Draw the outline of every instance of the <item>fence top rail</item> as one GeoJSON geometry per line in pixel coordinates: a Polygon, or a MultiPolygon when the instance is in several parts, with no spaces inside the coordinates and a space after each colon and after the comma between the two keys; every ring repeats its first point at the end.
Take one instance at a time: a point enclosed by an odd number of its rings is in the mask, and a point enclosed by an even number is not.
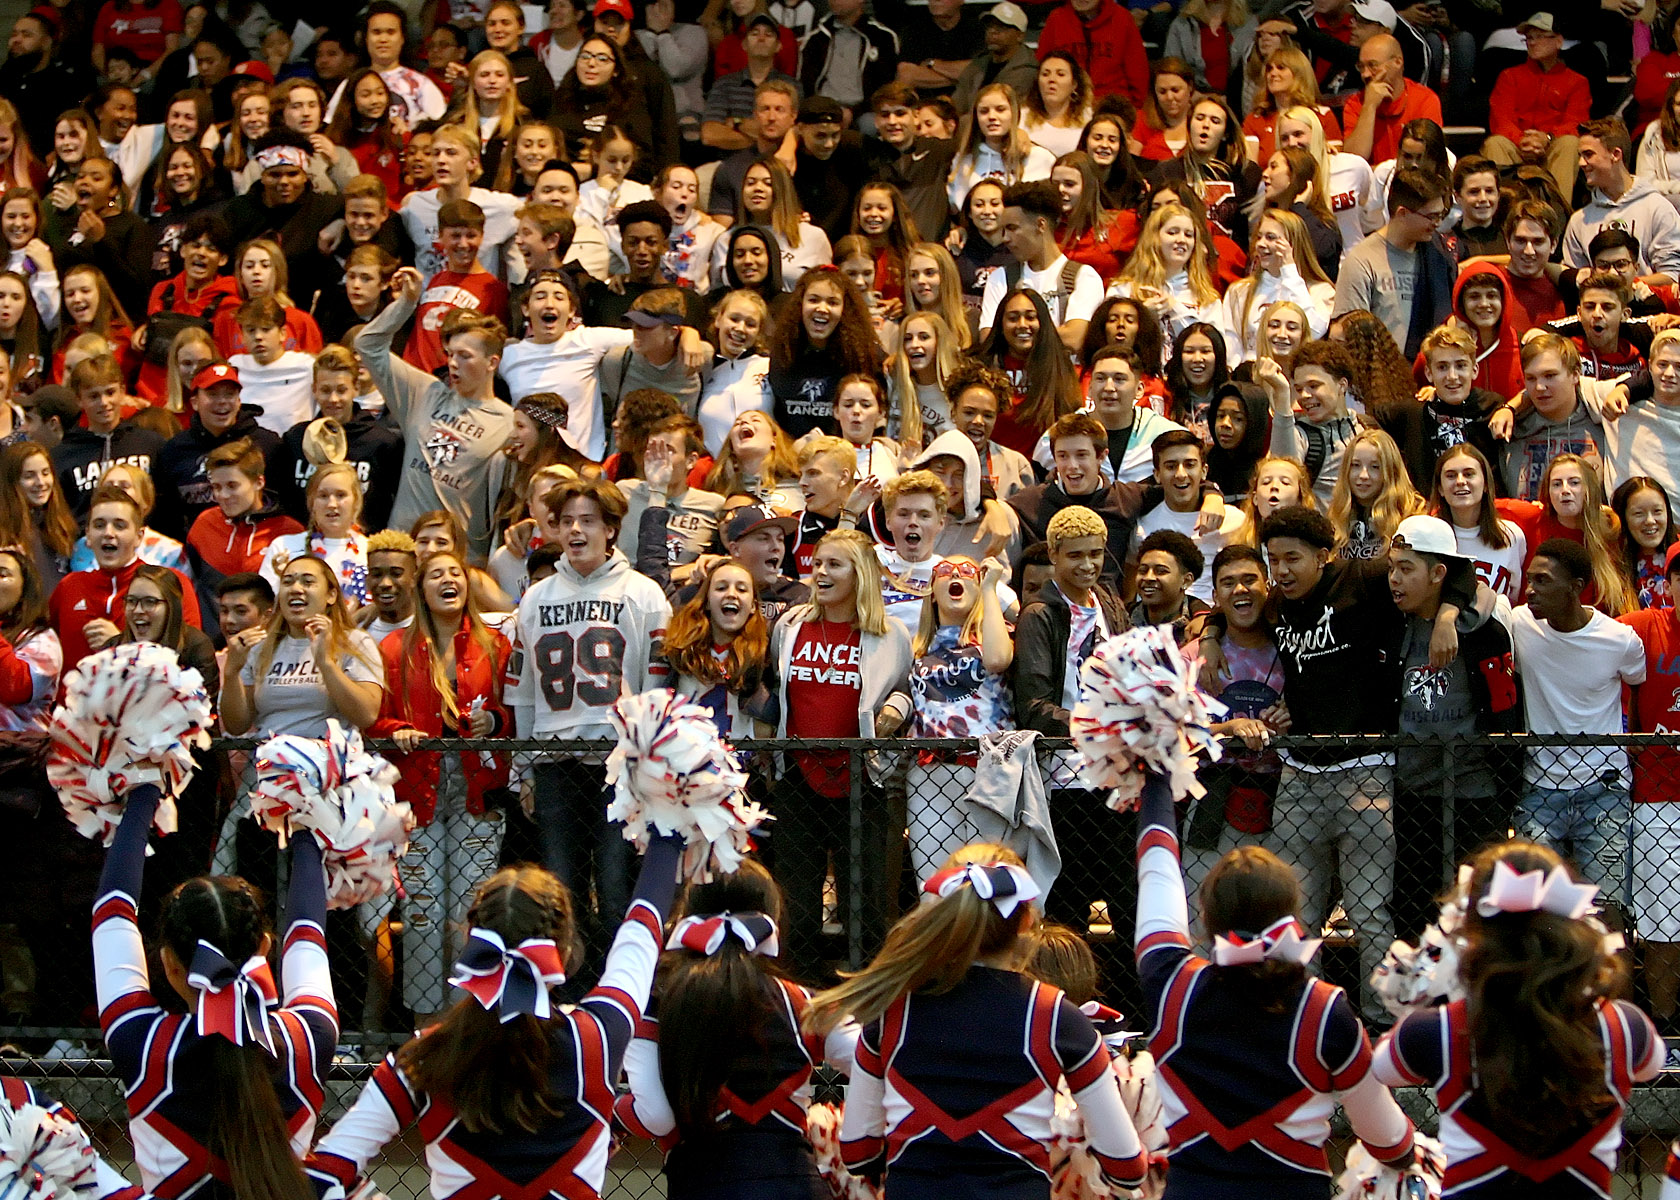
{"type": "MultiPolygon", "coordinates": [[[[1268,747],[1280,750],[1356,746],[1366,753],[1399,748],[1539,747],[1596,747],[1630,749],[1665,748],[1680,750],[1680,734],[1560,734],[1506,733],[1454,739],[1442,739],[1400,734],[1287,735],[1272,738],[1268,747]]],[[[737,739],[733,743],[738,750],[773,752],[794,749],[885,751],[927,750],[960,753],[977,751],[979,739],[927,739],[907,738],[737,739]]],[[[421,743],[426,751],[593,752],[610,751],[617,743],[612,740],[435,737],[421,743]]],[[[212,741],[212,749],[235,751],[255,750],[263,739],[218,737],[212,741]]],[[[1039,736],[1036,744],[1043,750],[1067,750],[1075,745],[1070,737],[1039,736]]],[[[365,745],[378,752],[398,752],[394,741],[367,739],[365,745]]],[[[1224,738],[1226,744],[1235,747],[1242,745],[1238,739],[1224,738]]]]}

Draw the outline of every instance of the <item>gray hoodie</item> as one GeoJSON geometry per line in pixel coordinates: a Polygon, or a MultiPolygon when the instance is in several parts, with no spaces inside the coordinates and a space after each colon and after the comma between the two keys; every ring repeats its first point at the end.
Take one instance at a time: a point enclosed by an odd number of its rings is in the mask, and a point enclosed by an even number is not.
{"type": "Polygon", "coordinates": [[[1536,410],[1531,409],[1518,418],[1509,441],[1499,446],[1499,468],[1506,496],[1526,500],[1540,500],[1539,488],[1547,464],[1559,454],[1572,452],[1602,465],[1605,452],[1604,431],[1583,400],[1578,399],[1570,414],[1563,421],[1553,422],[1536,410]]]}
{"type": "Polygon", "coordinates": [[[981,485],[983,474],[977,450],[966,434],[953,429],[938,435],[912,463],[912,468],[921,468],[934,458],[944,455],[958,456],[964,462],[964,494],[948,516],[946,526],[935,544],[934,553],[941,556],[968,556],[979,562],[989,555],[1013,562],[1022,548],[1019,519],[1010,507],[996,500],[982,500],[981,485]]]}
{"type": "Polygon", "coordinates": [[[1628,190],[1614,202],[1595,188],[1590,203],[1570,216],[1563,246],[1563,261],[1570,267],[1588,267],[1592,264],[1587,248],[1593,237],[1605,226],[1623,229],[1637,238],[1640,246],[1641,273],[1680,274],[1680,215],[1671,199],[1657,191],[1649,180],[1634,177],[1628,190]]]}

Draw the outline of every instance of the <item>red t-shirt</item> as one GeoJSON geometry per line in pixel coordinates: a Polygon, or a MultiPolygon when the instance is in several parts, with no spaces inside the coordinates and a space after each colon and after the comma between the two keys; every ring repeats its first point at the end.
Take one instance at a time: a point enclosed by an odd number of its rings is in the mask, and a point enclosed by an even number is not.
{"type": "Polygon", "coordinates": [[[1222,93],[1226,90],[1230,67],[1231,32],[1224,24],[1217,32],[1205,24],[1200,25],[1200,46],[1204,69],[1204,76],[1209,87],[1214,93],[1222,93]]]}
{"type": "Polygon", "coordinates": [[[108,48],[123,47],[133,52],[143,64],[149,65],[167,52],[166,38],[171,34],[180,34],[183,30],[183,12],[178,0],[157,0],[154,4],[143,6],[130,3],[120,8],[111,0],[101,8],[93,28],[93,41],[108,48]]]}
{"type": "MultiPolygon", "coordinates": [[[[1373,132],[1373,143],[1369,161],[1374,165],[1397,157],[1402,128],[1413,119],[1430,119],[1438,125],[1443,123],[1440,99],[1431,89],[1409,80],[1404,80],[1400,94],[1382,103],[1379,107],[1373,132]]],[[[1357,124],[1363,105],[1363,91],[1351,95],[1344,107],[1342,120],[1343,130],[1352,130],[1357,124]]]]}
{"type": "MultiPolygon", "coordinates": [[[[285,308],[286,334],[284,351],[296,350],[311,354],[320,353],[324,343],[318,326],[310,314],[295,306],[285,308]]],[[[218,347],[229,358],[236,354],[247,353],[242,330],[235,316],[238,304],[224,309],[214,319],[212,336],[218,347]]]]}
{"type": "MultiPolygon", "coordinates": [[[[1680,707],[1680,622],[1673,608],[1653,608],[1624,615],[1616,619],[1632,628],[1644,646],[1647,665],[1645,682],[1632,688],[1633,700],[1630,710],[1630,733],[1680,733],[1680,719],[1669,720],[1680,707]]],[[[1680,751],[1669,749],[1643,749],[1634,751],[1633,799],[1637,803],[1680,801],[1680,751]]]]}
{"type": "Polygon", "coordinates": [[[1556,286],[1546,274],[1531,278],[1519,277],[1506,271],[1514,311],[1507,314],[1513,327],[1520,331],[1563,318],[1566,314],[1564,301],[1556,286]]]}
{"type": "MultiPolygon", "coordinates": [[[[861,634],[851,624],[813,620],[800,626],[790,657],[786,683],[787,735],[791,738],[856,738],[861,734],[858,714],[861,692],[861,634]]],[[[850,785],[847,753],[843,752],[797,753],[793,756],[807,783],[817,794],[836,799],[848,794],[850,785]]]]}
{"type": "Polygon", "coordinates": [[[434,275],[422,294],[412,333],[403,354],[405,360],[427,372],[434,371],[447,361],[441,334],[443,319],[454,309],[465,309],[485,313],[506,322],[508,317],[508,291],[504,284],[488,271],[480,270],[465,274],[444,270],[434,275]]]}

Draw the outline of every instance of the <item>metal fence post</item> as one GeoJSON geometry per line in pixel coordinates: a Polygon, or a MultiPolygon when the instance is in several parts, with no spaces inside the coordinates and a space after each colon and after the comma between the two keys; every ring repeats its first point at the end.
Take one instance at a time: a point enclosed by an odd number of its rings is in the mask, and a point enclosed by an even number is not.
{"type": "Polygon", "coordinates": [[[848,810],[849,838],[846,932],[848,969],[856,971],[863,966],[863,939],[864,887],[868,885],[864,879],[863,858],[864,819],[863,813],[864,773],[867,769],[867,753],[855,743],[848,749],[850,797],[848,810]]]}

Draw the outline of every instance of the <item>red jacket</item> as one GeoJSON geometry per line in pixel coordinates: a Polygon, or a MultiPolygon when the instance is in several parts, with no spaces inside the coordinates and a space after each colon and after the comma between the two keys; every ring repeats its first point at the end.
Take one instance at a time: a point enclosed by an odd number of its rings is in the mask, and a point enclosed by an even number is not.
{"type": "MultiPolygon", "coordinates": [[[[120,628],[125,624],[123,601],[140,563],[138,559],[114,573],[100,568],[67,574],[51,594],[48,606],[50,625],[58,634],[62,647],[65,672],[93,651],[83,630],[87,623],[98,618],[110,620],[120,628]]],[[[196,592],[191,582],[177,570],[183,593],[183,615],[186,623],[202,630],[202,621],[196,592]]]]}
{"type": "Polygon", "coordinates": [[[1519,143],[1525,130],[1537,129],[1553,136],[1575,136],[1578,126],[1590,118],[1591,98],[1588,81],[1584,76],[1560,63],[1544,72],[1530,59],[1501,72],[1490,97],[1489,133],[1519,143]]]}
{"type": "MultiPolygon", "coordinates": [[[[380,646],[386,673],[386,684],[379,717],[368,732],[374,738],[388,738],[399,729],[414,728],[429,736],[445,736],[442,707],[432,685],[429,640],[418,635],[413,658],[406,657],[405,629],[388,634],[380,646]]],[[[512,718],[500,700],[501,682],[512,650],[509,642],[498,630],[488,630],[495,648],[494,660],[489,660],[464,619],[453,640],[456,659],[456,700],[459,712],[466,713],[475,699],[483,699],[483,708],[496,720],[492,736],[509,736],[512,718]]],[[[410,754],[392,753],[388,755],[401,774],[396,786],[397,797],[409,803],[419,824],[428,825],[435,815],[440,768],[439,752],[418,751],[410,754]]],[[[485,791],[508,785],[509,767],[506,755],[463,751],[468,811],[478,815],[485,811],[485,791]]]]}
{"type": "Polygon", "coordinates": [[[1144,104],[1148,93],[1150,74],[1147,55],[1136,21],[1126,9],[1109,0],[1102,0],[1093,18],[1086,23],[1070,3],[1061,4],[1050,13],[1039,39],[1037,51],[1040,60],[1053,51],[1067,52],[1091,75],[1095,94],[1099,98],[1112,94],[1126,94],[1139,108],[1144,104]]]}

